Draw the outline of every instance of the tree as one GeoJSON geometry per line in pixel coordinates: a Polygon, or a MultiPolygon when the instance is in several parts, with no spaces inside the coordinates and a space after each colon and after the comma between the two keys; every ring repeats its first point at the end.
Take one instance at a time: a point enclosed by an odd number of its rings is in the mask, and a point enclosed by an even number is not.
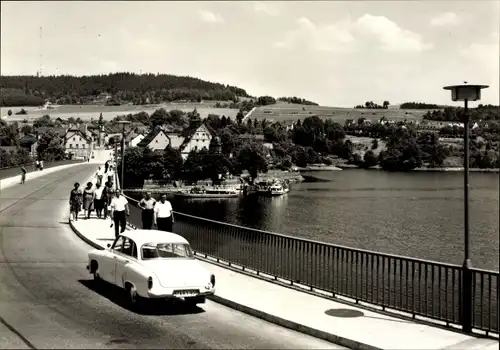
{"type": "Polygon", "coordinates": [[[267,172],[268,168],[266,160],[264,147],[260,144],[256,142],[251,142],[244,145],[237,151],[237,155],[236,157],[241,168],[247,170],[250,176],[252,184],[257,177],[259,172],[267,172]]]}
{"type": "Polygon", "coordinates": [[[150,118],[152,129],[156,128],[157,126],[161,126],[167,123],[169,115],[167,111],[163,108],[154,111],[150,118]]]}
{"type": "Polygon", "coordinates": [[[371,149],[374,150],[378,148],[379,146],[377,138],[376,140],[375,138],[372,142],[372,144],[371,149]]]}
{"type": "Polygon", "coordinates": [[[38,159],[43,160],[49,161],[60,160],[64,159],[65,153],[65,149],[63,144],[63,140],[54,132],[50,129],[49,131],[39,136],[37,149],[37,153],[38,159]]]}
{"type": "Polygon", "coordinates": [[[173,149],[170,145],[164,150],[163,156],[164,178],[171,180],[176,180],[180,178],[182,174],[183,162],[182,156],[178,149],[173,149]]]}
{"type": "Polygon", "coordinates": [[[378,161],[378,160],[373,151],[371,150],[369,150],[365,152],[363,159],[363,167],[365,168],[369,168],[374,166],[377,165],[378,161]]]}
{"type": "Polygon", "coordinates": [[[41,117],[36,119],[33,124],[33,126],[36,130],[37,129],[41,127],[54,127],[54,121],[52,121],[50,116],[49,115],[45,115],[41,117]]]}
{"type": "Polygon", "coordinates": [[[383,103],[383,107],[384,109],[388,109],[388,108],[390,104],[390,102],[388,101],[384,101],[383,103]]]}
{"type": "Polygon", "coordinates": [[[203,159],[204,151],[197,152],[193,150],[189,153],[187,158],[184,164],[182,174],[182,178],[190,182],[196,182],[203,179],[203,159]]]}

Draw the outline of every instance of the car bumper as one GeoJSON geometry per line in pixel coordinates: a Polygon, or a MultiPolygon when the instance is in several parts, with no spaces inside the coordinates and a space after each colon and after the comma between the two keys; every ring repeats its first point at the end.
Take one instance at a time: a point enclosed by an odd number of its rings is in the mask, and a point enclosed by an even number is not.
{"type": "MultiPolygon", "coordinates": [[[[166,289],[157,289],[148,291],[147,296],[148,298],[157,299],[180,299],[188,297],[206,297],[211,296],[215,294],[215,289],[207,290],[202,291],[200,287],[199,290],[201,291],[195,294],[177,295],[173,294],[175,289],[166,289]]],[[[182,288],[185,289],[196,289],[194,288],[182,288]]]]}

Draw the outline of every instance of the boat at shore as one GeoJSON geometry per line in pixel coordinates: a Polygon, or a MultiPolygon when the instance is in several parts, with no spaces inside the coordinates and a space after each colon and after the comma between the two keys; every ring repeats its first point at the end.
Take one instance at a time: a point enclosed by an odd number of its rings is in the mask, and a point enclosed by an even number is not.
{"type": "Polygon", "coordinates": [[[278,196],[283,195],[289,192],[289,187],[284,184],[276,183],[269,187],[269,194],[272,196],[278,196]]]}
{"type": "Polygon", "coordinates": [[[195,187],[188,191],[181,191],[174,194],[175,197],[188,198],[234,198],[240,196],[240,192],[236,189],[232,188],[201,188],[195,187]]]}

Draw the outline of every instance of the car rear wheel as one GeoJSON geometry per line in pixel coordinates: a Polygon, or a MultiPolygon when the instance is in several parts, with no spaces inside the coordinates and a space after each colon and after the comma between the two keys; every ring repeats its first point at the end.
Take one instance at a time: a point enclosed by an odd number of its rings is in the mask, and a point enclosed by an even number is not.
{"type": "Polygon", "coordinates": [[[134,308],[138,308],[140,307],[142,303],[142,299],[139,294],[138,294],[136,289],[133,285],[129,284],[127,284],[126,290],[127,294],[127,298],[130,305],[134,308]]]}

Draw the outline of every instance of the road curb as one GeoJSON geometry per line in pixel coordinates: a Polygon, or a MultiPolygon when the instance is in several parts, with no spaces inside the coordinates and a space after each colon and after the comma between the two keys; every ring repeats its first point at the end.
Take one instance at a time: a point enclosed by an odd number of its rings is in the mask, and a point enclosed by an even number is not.
{"type": "Polygon", "coordinates": [[[94,248],[100,250],[104,250],[104,248],[86,237],[74,226],[73,221],[70,216],[69,220],[69,224],[74,233],[81,239],[88,244],[94,248]]]}
{"type": "Polygon", "coordinates": [[[383,349],[362,343],[346,338],[322,331],[311,328],[289,320],[249,307],[221,297],[216,295],[214,295],[207,298],[212,301],[250,315],[280,326],[320,339],[355,350],[383,350],[383,349]]]}

